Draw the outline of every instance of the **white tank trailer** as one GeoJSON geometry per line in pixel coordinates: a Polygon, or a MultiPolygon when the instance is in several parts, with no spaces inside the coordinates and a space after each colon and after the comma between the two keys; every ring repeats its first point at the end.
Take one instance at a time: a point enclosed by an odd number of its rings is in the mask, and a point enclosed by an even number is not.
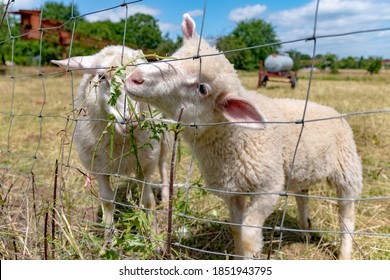
{"type": "Polygon", "coordinates": [[[288,83],[292,86],[290,87],[294,89],[297,83],[298,79],[296,73],[292,73],[291,70],[293,66],[293,62],[292,58],[286,55],[272,54],[267,57],[264,62],[260,62],[260,66],[258,83],[258,87],[265,87],[268,81],[279,82],[286,82],[278,78],[286,78],[290,80],[286,83],[288,83]],[[277,78],[279,79],[271,79],[269,78],[277,78]]]}
{"type": "Polygon", "coordinates": [[[293,65],[293,61],[291,57],[282,55],[274,54],[272,54],[267,57],[264,62],[264,66],[267,71],[273,73],[282,72],[286,72],[292,69],[293,65]]]}

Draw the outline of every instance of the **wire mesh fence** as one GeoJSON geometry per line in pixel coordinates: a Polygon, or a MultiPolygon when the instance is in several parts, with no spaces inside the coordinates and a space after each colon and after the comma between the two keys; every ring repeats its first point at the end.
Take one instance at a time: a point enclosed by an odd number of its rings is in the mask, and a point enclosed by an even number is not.
{"type": "MultiPolygon", "coordinates": [[[[1,244],[0,253],[4,259],[137,259],[164,258],[168,238],[168,246],[176,259],[223,259],[236,257],[229,227],[238,225],[229,222],[228,210],[218,196],[233,194],[205,186],[191,151],[191,145],[182,144],[179,136],[180,148],[171,150],[172,157],[169,161],[173,166],[170,183],[174,186],[172,209],[162,204],[153,209],[145,209],[140,198],[144,184],[152,185],[157,196],[163,186],[156,175],[151,182],[145,182],[133,174],[121,175],[117,172],[103,174],[111,176],[110,182],[115,194],[114,202],[117,222],[109,227],[112,241],[105,245],[107,229],[101,224],[100,203],[105,200],[100,198],[97,183],[91,179],[100,174],[92,173],[80,164],[74,142],[74,131],[80,112],[74,106],[78,85],[82,77],[80,70],[60,70],[43,65],[41,58],[45,51],[45,40],[53,29],[59,29],[66,25],[71,27],[70,43],[66,50],[67,57],[73,56],[74,43],[81,39],[75,36],[78,20],[87,16],[114,9],[124,9],[127,19],[133,4],[141,1],[124,2],[120,5],[78,16],[71,16],[67,22],[57,26],[43,27],[41,10],[40,29],[27,32],[39,34],[40,54],[36,67],[18,67],[12,63],[4,75],[0,77],[2,102],[0,109],[1,124],[0,154],[1,244]],[[157,217],[158,233],[153,233],[152,216],[157,217]],[[155,215],[149,215],[144,210],[151,210],[155,215]]],[[[390,111],[388,98],[373,105],[359,103],[378,98],[375,93],[367,92],[364,101],[357,100],[361,95],[349,96],[330,78],[321,84],[321,75],[313,71],[317,45],[322,39],[355,36],[369,33],[390,32],[390,26],[364,30],[354,30],[346,33],[317,35],[317,17],[321,12],[319,0],[313,15],[313,33],[309,36],[279,43],[286,46],[304,42],[312,45],[312,66],[300,83],[300,97],[307,101],[300,120],[292,121],[267,121],[272,125],[299,125],[302,133],[305,124],[345,118],[351,122],[364,168],[364,189],[361,197],[356,199],[356,230],[350,233],[340,232],[338,227],[337,202],[341,200],[332,189],[328,189],[325,184],[317,184],[308,195],[289,192],[288,181],[286,191],[273,193],[255,192],[233,193],[250,197],[260,195],[280,197],[280,202],[264,226],[264,258],[299,259],[331,259],[337,256],[339,234],[350,234],[353,238],[355,259],[390,259],[390,238],[388,213],[390,206],[389,178],[390,174],[389,147],[390,139],[388,129],[390,122],[390,111]],[[294,202],[295,197],[309,198],[313,225],[310,230],[299,229],[294,202]],[[315,119],[307,119],[305,113],[310,100],[333,104],[342,114],[315,119]],[[321,95],[321,91],[332,89],[332,81],[335,89],[343,92],[330,97],[321,95]],[[300,236],[308,232],[313,238],[309,241],[300,236]],[[346,106],[351,102],[359,104],[351,107],[346,106]]],[[[9,29],[9,37],[1,43],[13,58],[15,41],[22,40],[27,33],[18,35],[11,33],[10,20],[13,1],[8,1],[2,19],[2,28],[9,29]]],[[[224,51],[203,56],[198,53],[182,60],[198,60],[202,71],[202,58],[270,46],[268,44],[224,51]]],[[[383,75],[376,79],[358,82],[359,86],[377,91],[377,84],[389,82],[383,75]]],[[[205,126],[229,126],[235,123],[188,123],[180,122],[180,126],[193,130],[205,126]]],[[[199,5],[203,6],[203,19],[199,32],[201,36],[213,17],[207,13],[207,1],[200,1],[199,5]]],[[[180,136],[176,120],[150,118],[145,120],[165,124],[180,136]]],[[[110,119],[87,119],[92,123],[112,124],[110,119]]],[[[264,90],[265,94],[278,96],[278,87],[264,90]]],[[[122,46],[126,45],[125,35],[129,30],[124,20],[122,46]]],[[[351,86],[348,79],[340,80],[341,86],[347,87],[351,86]]],[[[384,86],[378,89],[383,96],[387,94],[384,86]]],[[[295,146],[298,151],[300,143],[299,138],[295,146]]],[[[251,78],[255,85],[257,75],[251,78]]]]}

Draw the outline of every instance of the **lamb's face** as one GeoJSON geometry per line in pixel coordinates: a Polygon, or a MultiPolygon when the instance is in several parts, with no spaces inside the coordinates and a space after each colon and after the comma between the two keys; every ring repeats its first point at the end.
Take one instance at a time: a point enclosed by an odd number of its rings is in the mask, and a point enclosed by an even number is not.
{"type": "MultiPolygon", "coordinates": [[[[192,33],[185,37],[183,46],[172,55],[174,58],[147,64],[138,65],[134,71],[127,77],[125,86],[126,92],[132,99],[147,102],[156,107],[168,117],[173,119],[177,119],[180,111],[183,107],[183,112],[182,121],[190,123],[207,123],[219,121],[225,121],[217,111],[219,102],[223,102],[222,97],[230,92],[237,91],[237,88],[240,84],[236,72],[233,67],[226,58],[222,55],[198,58],[194,58],[198,52],[199,40],[201,40],[200,50],[199,55],[219,54],[217,50],[209,45],[205,40],[196,35],[195,26],[190,26],[192,33]]],[[[184,33],[189,31],[185,29],[184,33]]]]}
{"type": "Polygon", "coordinates": [[[89,78],[83,89],[84,93],[84,100],[80,101],[95,107],[92,110],[88,110],[89,118],[101,118],[105,115],[114,117],[116,121],[115,126],[116,131],[121,134],[127,134],[129,130],[130,125],[137,125],[135,114],[139,113],[137,102],[131,100],[125,95],[124,91],[123,78],[131,72],[134,68],[131,64],[120,72],[116,72],[119,66],[134,63],[140,63],[144,62],[141,58],[133,62],[135,58],[142,56],[142,53],[128,48],[122,48],[122,46],[110,46],[103,49],[97,54],[90,56],[81,56],[63,60],[52,62],[64,68],[75,70],[80,70],[86,73],[89,78]],[[113,87],[114,80],[117,86],[113,87]],[[115,96],[113,100],[113,93],[115,96]],[[108,101],[116,100],[112,102],[108,101]]]}
{"type": "MultiPolygon", "coordinates": [[[[97,70],[96,74],[94,75],[86,92],[86,98],[96,100],[95,104],[102,110],[104,111],[107,116],[115,121],[115,130],[120,134],[128,134],[130,126],[134,126],[137,124],[135,115],[138,102],[130,100],[124,93],[124,85],[118,73],[115,73],[115,70],[109,70],[102,68],[97,70]],[[112,92],[114,88],[112,84],[114,80],[119,87],[115,87],[115,92],[112,92]]],[[[89,116],[92,118],[95,116],[89,116]]]]}
{"type": "Polygon", "coordinates": [[[182,120],[185,122],[196,122],[198,123],[211,121],[206,118],[213,109],[217,90],[214,85],[215,77],[206,76],[203,72],[200,76],[199,61],[194,61],[186,60],[182,61],[166,60],[166,61],[141,65],[137,67],[126,79],[126,92],[132,99],[147,102],[161,110],[167,116],[174,119],[178,117],[181,108],[183,108],[183,116],[182,120]]]}
{"type": "Polygon", "coordinates": [[[135,70],[126,78],[125,87],[126,92],[132,99],[149,103],[157,108],[169,118],[177,119],[182,108],[183,109],[182,122],[199,124],[230,121],[235,122],[252,122],[244,125],[248,127],[264,128],[264,125],[252,124],[256,122],[263,122],[264,118],[254,105],[249,101],[240,97],[242,87],[236,72],[224,55],[220,54],[203,39],[199,47],[199,38],[195,30],[195,24],[189,15],[184,14],[182,26],[184,45],[171,56],[176,58],[137,66],[135,70]],[[197,57],[198,49],[201,58],[197,57]]]}

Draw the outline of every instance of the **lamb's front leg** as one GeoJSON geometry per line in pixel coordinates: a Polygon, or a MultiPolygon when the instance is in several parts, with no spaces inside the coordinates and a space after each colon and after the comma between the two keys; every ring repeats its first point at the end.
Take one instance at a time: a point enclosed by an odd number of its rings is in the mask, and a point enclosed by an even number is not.
{"type": "Polygon", "coordinates": [[[262,228],[266,219],[273,211],[275,207],[278,200],[278,195],[255,195],[257,196],[252,196],[244,214],[243,217],[241,232],[241,240],[242,252],[245,259],[260,258],[262,252],[263,244],[263,237],[262,228]]]}
{"type": "Polygon", "coordinates": [[[230,222],[232,223],[231,227],[234,243],[235,250],[235,254],[238,256],[243,256],[243,253],[241,239],[241,233],[243,214],[245,210],[246,201],[246,197],[244,196],[225,196],[224,199],[229,211],[230,217],[230,222]]]}
{"type": "Polygon", "coordinates": [[[107,246],[111,243],[111,238],[112,232],[111,228],[114,222],[114,206],[113,202],[115,197],[115,195],[110,186],[110,180],[109,176],[105,175],[98,175],[96,179],[97,179],[99,185],[100,195],[102,199],[103,220],[102,220],[105,227],[104,234],[104,243],[101,249],[100,253],[101,255],[105,254],[107,246]]]}
{"type": "Polygon", "coordinates": [[[113,225],[114,219],[114,207],[113,203],[114,197],[114,193],[110,185],[110,180],[109,176],[105,175],[98,175],[96,178],[98,182],[99,186],[100,195],[102,199],[103,220],[102,218],[102,220],[104,225],[110,227],[113,225]]]}
{"type": "Polygon", "coordinates": [[[144,208],[145,208],[147,215],[152,215],[152,229],[154,230],[154,234],[158,232],[157,223],[156,219],[155,214],[156,203],[152,187],[149,183],[151,182],[151,172],[147,172],[145,176],[145,182],[143,186],[142,197],[142,203],[144,208]]]}
{"type": "MultiPolygon", "coordinates": [[[[296,192],[299,195],[295,197],[295,198],[297,205],[299,217],[299,226],[302,230],[306,231],[310,229],[310,221],[308,211],[308,197],[306,197],[308,194],[308,190],[301,190],[296,192]]],[[[306,241],[310,240],[311,236],[309,232],[302,232],[302,236],[305,237],[306,241]]]]}

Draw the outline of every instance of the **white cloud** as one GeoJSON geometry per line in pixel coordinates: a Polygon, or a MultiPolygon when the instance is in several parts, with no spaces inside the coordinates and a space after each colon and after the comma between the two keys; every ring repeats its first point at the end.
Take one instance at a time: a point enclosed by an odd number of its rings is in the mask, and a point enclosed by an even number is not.
{"type": "MultiPolygon", "coordinates": [[[[126,8],[124,7],[120,7],[113,10],[108,10],[103,12],[97,13],[92,14],[87,16],[86,17],[87,20],[92,22],[96,21],[109,20],[113,22],[117,22],[126,17],[126,8]]],[[[136,5],[131,5],[131,6],[128,10],[128,16],[135,15],[133,14],[140,13],[147,14],[153,16],[160,14],[160,11],[156,9],[144,5],[140,5],[134,4],[136,5]]]]}
{"type": "MultiPolygon", "coordinates": [[[[317,26],[316,31],[316,36],[338,34],[355,31],[390,27],[390,5],[384,0],[322,0],[319,5],[317,26]]],[[[314,0],[303,6],[270,14],[267,20],[274,26],[280,40],[283,41],[288,41],[296,39],[307,38],[313,35],[315,11],[317,1],[314,0]]],[[[330,52],[339,54],[340,56],[353,55],[385,55],[389,55],[389,50],[382,47],[382,52],[373,42],[383,33],[378,33],[366,34],[361,34],[323,39],[317,40],[319,52],[330,52]],[[371,44],[371,48],[366,47],[371,44]]],[[[300,46],[306,45],[308,49],[307,54],[311,52],[312,43],[299,43],[300,46]]],[[[286,44],[285,49],[294,47],[286,44]]]]}
{"type": "Polygon", "coordinates": [[[248,19],[254,18],[258,16],[263,13],[266,9],[266,6],[258,4],[254,5],[248,5],[244,7],[237,8],[233,10],[229,13],[229,19],[235,22],[237,22],[248,19]]]}
{"type": "MultiPolygon", "coordinates": [[[[317,32],[322,35],[336,33],[374,28],[384,25],[385,22],[390,20],[390,6],[382,2],[375,2],[368,0],[321,0],[318,13],[317,32]]],[[[308,4],[301,7],[288,10],[284,10],[271,14],[268,19],[275,26],[285,29],[289,33],[294,32],[307,35],[307,31],[313,32],[316,1],[313,1],[308,4]]],[[[389,27],[388,21],[386,26],[389,27]]]]}
{"type": "MultiPolygon", "coordinates": [[[[40,0],[20,0],[12,2],[9,8],[9,10],[15,11],[21,9],[39,9],[42,5],[42,1],[40,0]]],[[[2,1],[5,5],[8,1],[5,0],[2,1]]]]}
{"type": "Polygon", "coordinates": [[[194,17],[203,16],[203,10],[200,9],[196,10],[188,11],[188,15],[189,13],[191,17],[194,17]]]}
{"type": "Polygon", "coordinates": [[[138,4],[134,4],[129,6],[129,11],[130,15],[132,15],[138,13],[142,13],[147,14],[153,16],[155,16],[161,13],[160,12],[158,9],[153,8],[143,5],[138,4]]]}
{"type": "Polygon", "coordinates": [[[163,35],[165,35],[165,33],[176,33],[179,29],[180,31],[180,25],[171,24],[171,23],[162,22],[158,22],[159,27],[163,35]]]}
{"type": "Polygon", "coordinates": [[[88,21],[92,22],[108,20],[110,21],[117,22],[126,17],[126,13],[125,9],[118,9],[116,10],[110,10],[98,13],[94,13],[86,16],[85,19],[88,21]]]}

